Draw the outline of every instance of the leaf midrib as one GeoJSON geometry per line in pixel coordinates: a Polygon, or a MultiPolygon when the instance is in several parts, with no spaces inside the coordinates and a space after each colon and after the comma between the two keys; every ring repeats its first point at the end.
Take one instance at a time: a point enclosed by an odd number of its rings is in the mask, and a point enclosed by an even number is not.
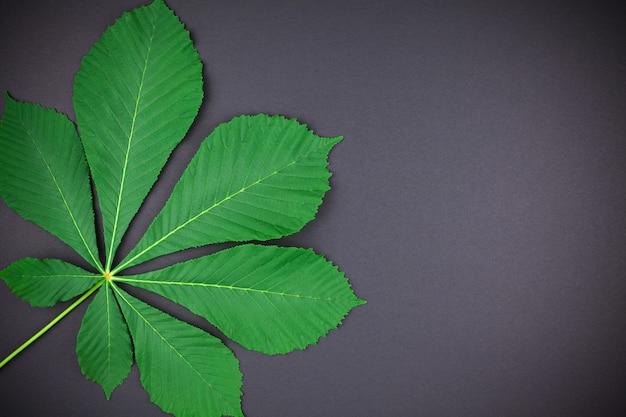
{"type": "MultiPolygon", "coordinates": [[[[107,330],[107,361],[106,365],[107,373],[107,377],[109,381],[113,379],[111,378],[112,372],[112,346],[111,339],[112,341],[111,319],[110,296],[109,292],[111,283],[106,282],[105,293],[106,310],[107,318],[106,322],[107,330]]],[[[107,396],[110,395],[107,391],[107,396]]]]}
{"type": "Polygon", "coordinates": [[[82,278],[88,279],[101,279],[103,276],[98,275],[68,274],[43,275],[16,274],[12,275],[16,277],[27,278],[43,278],[47,279],[52,278],[77,278],[84,279],[82,278]]]}
{"type": "Polygon", "coordinates": [[[212,283],[184,282],[180,282],[165,281],[141,279],[121,277],[118,276],[111,279],[120,282],[129,283],[179,286],[184,286],[210,288],[223,289],[246,292],[259,293],[263,294],[283,297],[300,298],[318,301],[341,301],[341,299],[330,297],[319,297],[292,293],[282,292],[237,286],[212,283]]]}

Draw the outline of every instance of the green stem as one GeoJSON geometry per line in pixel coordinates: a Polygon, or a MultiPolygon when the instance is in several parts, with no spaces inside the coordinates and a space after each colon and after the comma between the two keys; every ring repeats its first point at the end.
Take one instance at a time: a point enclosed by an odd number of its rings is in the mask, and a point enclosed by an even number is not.
{"type": "Polygon", "coordinates": [[[104,280],[100,280],[96,285],[86,292],[79,298],[64,310],[49,323],[38,332],[16,349],[9,355],[5,359],[0,362],[0,369],[13,358],[40,337],[84,301],[104,283],[104,280]]]}

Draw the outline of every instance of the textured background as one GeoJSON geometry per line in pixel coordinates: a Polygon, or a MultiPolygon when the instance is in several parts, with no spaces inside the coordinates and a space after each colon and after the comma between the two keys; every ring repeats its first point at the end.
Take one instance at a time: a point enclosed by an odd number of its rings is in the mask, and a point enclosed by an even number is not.
{"type": "MultiPolygon", "coordinates": [[[[242,113],[278,113],[303,120],[320,135],[346,137],[331,153],[332,187],[315,221],[281,243],[312,247],[332,259],[349,276],[356,292],[369,303],[352,311],[341,327],[313,348],[287,355],[271,357],[248,351],[232,343],[244,374],[243,408],[248,417],[487,416],[626,416],[626,34],[620,2],[471,1],[168,1],[187,26],[205,66],[205,101],[187,138],[177,150],[132,229],[129,241],[136,240],[163,202],[200,142],[216,125],[242,113]]],[[[20,100],[36,102],[74,116],[71,103],[73,78],[82,57],[115,18],[143,2],[134,0],[98,1],[2,1],[0,8],[0,88],[20,100]]],[[[104,416],[135,417],[164,415],[141,388],[136,368],[108,402],[99,387],[82,376],[73,350],[85,304],[0,371],[0,414],[7,416],[104,416]]],[[[0,269],[25,256],[56,257],[79,263],[77,256],[55,238],[17,216],[0,201],[0,269]]],[[[0,356],[5,356],[64,308],[32,309],[0,282],[0,356]]],[[[156,298],[153,303],[207,330],[208,324],[156,298]]]]}

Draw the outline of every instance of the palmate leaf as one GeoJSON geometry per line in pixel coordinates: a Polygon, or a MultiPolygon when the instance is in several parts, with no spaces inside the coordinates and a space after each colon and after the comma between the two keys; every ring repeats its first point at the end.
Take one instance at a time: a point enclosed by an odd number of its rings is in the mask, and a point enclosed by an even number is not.
{"type": "Polygon", "coordinates": [[[331,329],[335,329],[351,308],[365,302],[355,296],[343,274],[323,257],[305,249],[255,245],[240,245],[211,255],[181,263],[159,270],[139,275],[116,278],[120,281],[153,291],[182,305],[216,325],[226,336],[247,348],[270,354],[289,352],[315,343],[331,329]]]}
{"type": "Polygon", "coordinates": [[[313,218],[329,185],[330,173],[327,168],[327,157],[330,150],[342,138],[324,138],[316,135],[305,126],[292,119],[261,114],[254,116],[241,116],[219,126],[204,141],[174,189],[170,198],[138,244],[121,264],[118,270],[161,255],[192,247],[221,242],[275,239],[298,231],[313,218]]]}
{"type": "Polygon", "coordinates": [[[222,242],[264,241],[295,233],[313,218],[329,186],[328,153],[342,139],[317,136],[304,125],[280,116],[241,116],[221,125],[208,136],[174,188],[174,192],[137,246],[113,268],[116,248],[175,145],[181,140],[197,113],[202,97],[202,67],[187,31],[162,0],[126,13],[111,26],[83,60],[74,84],[74,104],[81,138],[68,117],[36,105],[16,102],[7,96],[7,109],[0,126],[0,194],[11,208],[60,237],[98,270],[96,274],[60,260],[25,258],[0,271],[0,276],[16,294],[33,305],[46,306],[81,295],[44,328],[0,363],[0,368],[72,310],[97,291],[86,312],[77,339],[77,358],[85,376],[101,385],[107,399],[128,374],[135,357],[140,371],[141,381],[155,404],[179,417],[243,416],[240,403],[242,378],[235,356],[220,340],[147,305],[120,289],[117,284],[135,285],[163,295],[211,321],[229,337],[248,348],[271,354],[284,353],[309,346],[338,326],[350,309],[365,302],[355,296],[344,274],[322,256],[306,249],[246,244],[160,270],[132,276],[119,275],[128,268],[158,256],[201,245],[222,242]],[[101,206],[105,251],[101,265],[97,250],[88,166],[95,184],[101,206]]]}
{"type": "Polygon", "coordinates": [[[126,229],[157,177],[172,150],[184,136],[196,115],[202,100],[202,65],[188,34],[179,20],[161,0],[156,0],[151,4],[124,14],[114,25],[109,28],[83,59],[75,80],[73,101],[80,133],[96,187],[102,213],[106,252],[106,269],[110,269],[115,251],[126,229]]]}
{"type": "Polygon", "coordinates": [[[110,283],[105,283],[100,289],[90,304],[84,316],[77,338],[77,345],[76,350],[79,363],[83,372],[87,378],[100,384],[105,392],[107,399],[109,399],[113,390],[125,379],[130,372],[133,361],[133,350],[127,325],[113,294],[110,283]]]}
{"type": "Polygon", "coordinates": [[[15,101],[6,93],[6,109],[0,125],[0,194],[8,206],[25,218],[34,222],[55,235],[74,249],[88,262],[97,268],[101,269],[96,241],[93,207],[88,169],[83,149],[74,125],[65,115],[38,105],[15,101]]]}
{"type": "Polygon", "coordinates": [[[219,417],[226,415],[237,417],[243,416],[240,405],[242,376],[239,370],[239,363],[232,352],[218,339],[203,331],[170,316],[113,287],[131,332],[142,383],[150,395],[151,400],[165,411],[172,413],[179,417],[219,417]]]}

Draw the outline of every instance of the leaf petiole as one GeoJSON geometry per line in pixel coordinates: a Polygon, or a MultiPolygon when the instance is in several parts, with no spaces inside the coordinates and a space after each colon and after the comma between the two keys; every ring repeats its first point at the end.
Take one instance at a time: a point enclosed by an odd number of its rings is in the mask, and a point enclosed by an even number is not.
{"type": "Polygon", "coordinates": [[[22,351],[44,334],[57,323],[68,314],[84,301],[99,288],[105,281],[105,279],[101,280],[65,309],[50,322],[39,331],[20,346],[0,362],[0,369],[22,351]]]}

